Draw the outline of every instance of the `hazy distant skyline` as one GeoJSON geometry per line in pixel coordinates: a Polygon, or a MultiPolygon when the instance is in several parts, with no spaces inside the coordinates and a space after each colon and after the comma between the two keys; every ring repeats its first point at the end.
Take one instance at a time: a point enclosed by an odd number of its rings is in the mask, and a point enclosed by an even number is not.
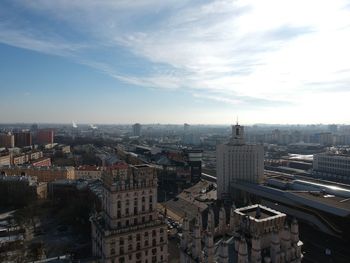
{"type": "Polygon", "coordinates": [[[98,1],[86,0],[36,1],[2,0],[0,4],[0,123],[18,122],[69,123],[73,120],[79,123],[158,123],[229,124],[234,122],[237,115],[243,124],[264,123],[298,124],[315,123],[349,123],[350,77],[350,2],[343,0],[321,1],[312,0],[306,1],[251,0],[239,1],[158,1],[154,0],[134,1],[98,1]]]}

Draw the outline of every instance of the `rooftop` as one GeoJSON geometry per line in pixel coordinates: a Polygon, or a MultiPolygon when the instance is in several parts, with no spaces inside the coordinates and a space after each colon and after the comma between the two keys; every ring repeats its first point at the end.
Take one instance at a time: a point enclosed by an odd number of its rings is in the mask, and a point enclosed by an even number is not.
{"type": "Polygon", "coordinates": [[[76,170],[83,171],[101,171],[102,169],[102,167],[89,165],[84,165],[77,167],[76,170]]]}
{"type": "Polygon", "coordinates": [[[324,204],[328,205],[329,206],[338,208],[350,211],[350,198],[345,198],[332,195],[328,194],[323,194],[319,192],[303,191],[291,191],[290,193],[304,198],[324,204]]]}
{"type": "Polygon", "coordinates": [[[258,221],[261,221],[278,217],[282,217],[286,216],[286,215],[280,212],[264,206],[258,204],[240,208],[235,210],[235,213],[245,216],[250,216],[248,217],[252,220],[258,221]]]}

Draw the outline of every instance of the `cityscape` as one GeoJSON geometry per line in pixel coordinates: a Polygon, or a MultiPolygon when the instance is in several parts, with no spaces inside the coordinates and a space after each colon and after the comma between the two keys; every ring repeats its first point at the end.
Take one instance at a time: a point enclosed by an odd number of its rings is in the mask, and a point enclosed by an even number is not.
{"type": "Polygon", "coordinates": [[[350,4],[347,0],[325,1],[252,1],[230,0],[197,1],[121,0],[32,1],[3,0],[0,6],[0,263],[301,263],[350,263],[350,123],[348,109],[350,94],[350,4]]]}

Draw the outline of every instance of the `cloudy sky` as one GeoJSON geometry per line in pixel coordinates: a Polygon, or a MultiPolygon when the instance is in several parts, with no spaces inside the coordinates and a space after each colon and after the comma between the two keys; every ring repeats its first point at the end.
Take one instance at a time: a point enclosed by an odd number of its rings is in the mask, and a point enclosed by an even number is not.
{"type": "Polygon", "coordinates": [[[208,123],[217,124],[231,123],[238,117],[244,123],[350,123],[350,1],[336,0],[243,0],[228,1],[144,0],[137,1],[119,0],[94,1],[90,0],[38,0],[34,1],[2,0],[0,4],[0,122],[70,122],[74,120],[79,123],[208,123]]]}

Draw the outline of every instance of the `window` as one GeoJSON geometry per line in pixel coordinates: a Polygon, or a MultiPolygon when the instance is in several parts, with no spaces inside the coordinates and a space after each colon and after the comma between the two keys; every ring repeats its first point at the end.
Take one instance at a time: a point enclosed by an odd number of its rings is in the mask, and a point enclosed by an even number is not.
{"type": "Polygon", "coordinates": [[[120,245],[124,245],[124,238],[122,236],[120,239],[120,245]]]}
{"type": "Polygon", "coordinates": [[[144,234],[145,237],[148,237],[148,233],[147,230],[144,234]]]}
{"type": "Polygon", "coordinates": [[[156,255],[157,251],[156,247],[155,249],[154,247],[152,250],[152,255],[156,255]]]}
{"type": "Polygon", "coordinates": [[[132,235],[129,235],[128,238],[129,241],[133,240],[132,239],[132,235]]]}
{"type": "Polygon", "coordinates": [[[152,236],[155,237],[156,235],[156,230],[152,230],[152,236]]]}
{"type": "Polygon", "coordinates": [[[147,247],[149,244],[148,240],[145,240],[145,246],[147,247]]]}
{"type": "Polygon", "coordinates": [[[118,201],[117,204],[117,208],[121,208],[121,201],[118,201]]]}
{"type": "Polygon", "coordinates": [[[115,255],[115,249],[113,248],[111,248],[110,253],[111,255],[115,255]]]}
{"type": "Polygon", "coordinates": [[[126,258],[123,257],[119,258],[119,263],[125,263],[125,259],[126,258]]]}
{"type": "Polygon", "coordinates": [[[154,238],[152,241],[152,246],[156,246],[156,240],[154,238]]]}

